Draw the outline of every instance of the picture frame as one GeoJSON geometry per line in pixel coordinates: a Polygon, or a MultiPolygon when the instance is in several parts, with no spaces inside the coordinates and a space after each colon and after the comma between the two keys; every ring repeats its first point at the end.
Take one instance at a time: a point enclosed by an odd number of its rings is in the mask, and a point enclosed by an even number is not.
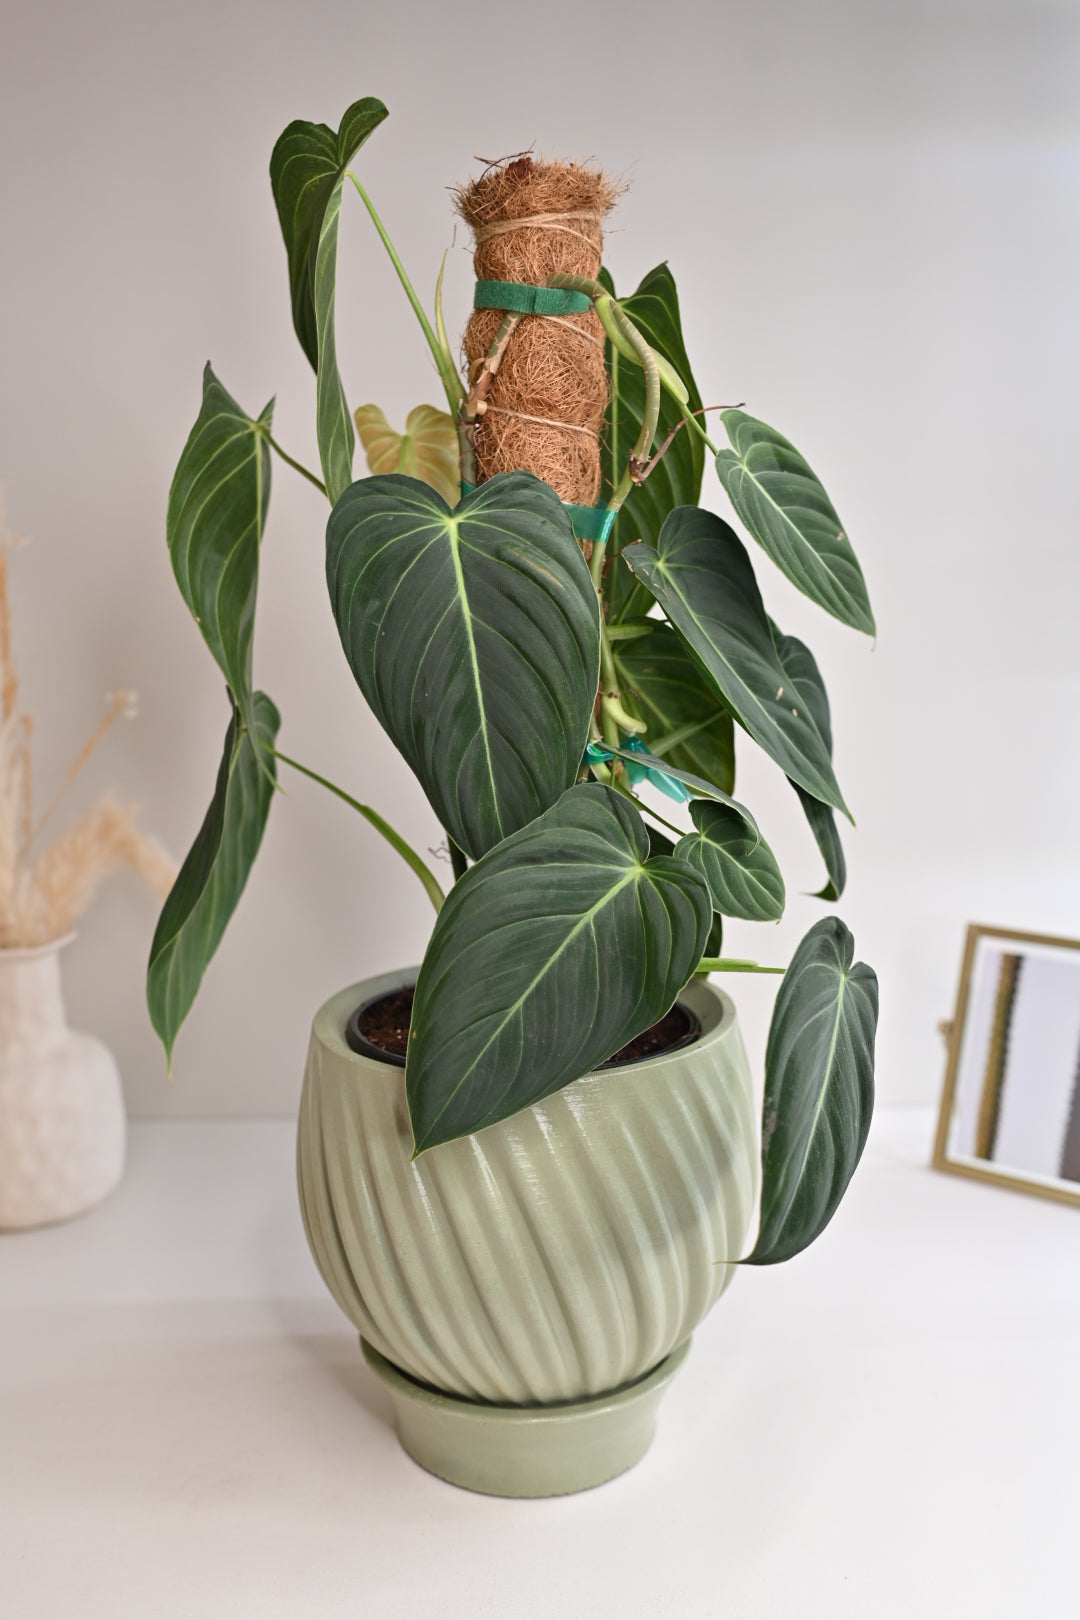
{"type": "Polygon", "coordinates": [[[1080,940],[971,923],[967,931],[954,1018],[941,1026],[947,1044],[948,1058],[932,1159],[933,1168],[1080,1207],[1080,940]]]}

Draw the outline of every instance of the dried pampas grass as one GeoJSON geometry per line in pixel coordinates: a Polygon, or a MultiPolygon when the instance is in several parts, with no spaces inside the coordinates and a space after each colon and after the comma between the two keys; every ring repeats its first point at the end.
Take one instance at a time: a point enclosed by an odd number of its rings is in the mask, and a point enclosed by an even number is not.
{"type": "Polygon", "coordinates": [[[125,692],[112,695],[106,715],[70,766],[60,791],[36,822],[33,814],[31,761],[32,717],[18,710],[18,681],[12,642],[8,566],[13,540],[4,529],[0,512],[0,948],[33,948],[69,935],[80,920],[100,880],[121,864],[131,867],[162,900],[176,879],[177,865],[158,843],[139,832],[133,810],[107,798],[45,846],[38,839],[72,781],[120,715],[133,713],[133,695],[125,692]]]}

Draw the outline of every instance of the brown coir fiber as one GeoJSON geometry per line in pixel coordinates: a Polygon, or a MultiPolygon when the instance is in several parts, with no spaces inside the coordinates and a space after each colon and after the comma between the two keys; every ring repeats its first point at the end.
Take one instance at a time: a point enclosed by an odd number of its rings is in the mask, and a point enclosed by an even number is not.
{"type": "MultiPolygon", "coordinates": [[[[504,471],[527,470],[547,481],[565,502],[592,506],[600,495],[600,440],[607,397],[602,327],[593,311],[561,317],[523,316],[510,339],[474,432],[478,482],[504,471]]],[[[474,267],[477,278],[543,285],[556,272],[595,278],[602,262],[603,220],[621,189],[597,168],[554,160],[538,161],[526,156],[488,169],[483,176],[456,193],[456,208],[475,233],[474,267]]],[[[471,387],[504,319],[499,310],[475,310],[470,318],[463,341],[471,387]]]]}

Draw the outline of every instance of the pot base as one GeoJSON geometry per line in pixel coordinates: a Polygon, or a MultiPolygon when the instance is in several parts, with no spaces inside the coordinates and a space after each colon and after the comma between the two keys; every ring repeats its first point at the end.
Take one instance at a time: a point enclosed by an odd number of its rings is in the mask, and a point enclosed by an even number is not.
{"type": "Polygon", "coordinates": [[[410,1378],[360,1337],[364,1358],[388,1390],[394,1405],[399,1437],[405,1450],[422,1468],[451,1483],[479,1493],[508,1497],[540,1497],[562,1495],[594,1487],[628,1470],[644,1456],[654,1436],[659,1399],[689,1352],[690,1338],[641,1378],[612,1392],[573,1403],[532,1407],[487,1404],[442,1393],[410,1378]]]}

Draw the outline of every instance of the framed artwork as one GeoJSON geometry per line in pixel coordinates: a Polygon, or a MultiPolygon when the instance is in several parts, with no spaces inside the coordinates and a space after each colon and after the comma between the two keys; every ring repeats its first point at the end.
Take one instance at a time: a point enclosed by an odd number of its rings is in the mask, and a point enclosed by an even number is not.
{"type": "Polygon", "coordinates": [[[968,929],[955,1016],[943,1029],[948,1045],[948,1062],[932,1163],[938,1169],[1080,1205],[1080,942],[972,924],[968,929]]]}

